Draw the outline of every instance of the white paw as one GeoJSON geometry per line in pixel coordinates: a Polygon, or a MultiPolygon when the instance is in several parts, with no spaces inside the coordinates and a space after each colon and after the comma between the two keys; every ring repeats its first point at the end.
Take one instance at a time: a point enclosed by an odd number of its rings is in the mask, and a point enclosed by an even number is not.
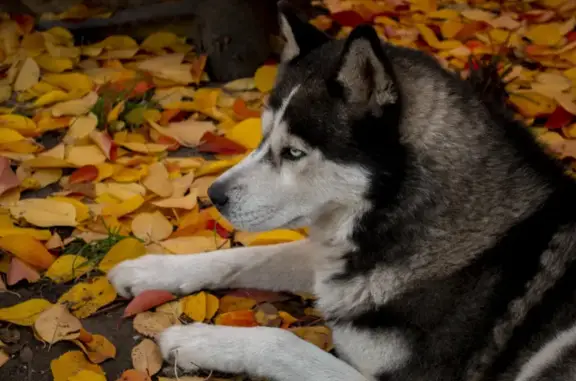
{"type": "Polygon", "coordinates": [[[174,363],[180,368],[187,371],[194,372],[199,369],[212,370],[239,374],[247,371],[245,362],[247,345],[250,338],[245,331],[252,329],[208,325],[199,323],[182,326],[173,326],[162,332],[158,340],[159,345],[164,358],[169,361],[174,363]]]}
{"type": "Polygon", "coordinates": [[[185,293],[193,291],[187,289],[190,285],[186,283],[194,276],[194,272],[189,269],[186,262],[189,258],[180,257],[171,255],[147,255],[137,259],[124,261],[113,268],[108,274],[108,279],[122,297],[129,297],[134,296],[146,290],[165,290],[176,293],[185,293]]]}

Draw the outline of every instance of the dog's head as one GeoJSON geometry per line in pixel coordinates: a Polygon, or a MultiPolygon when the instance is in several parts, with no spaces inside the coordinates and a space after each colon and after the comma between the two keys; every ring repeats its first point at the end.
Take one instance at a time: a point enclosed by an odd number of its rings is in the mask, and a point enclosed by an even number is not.
{"type": "Polygon", "coordinates": [[[210,188],[208,194],[214,204],[237,228],[249,231],[259,231],[285,227],[297,227],[310,224],[330,208],[358,203],[370,193],[374,168],[382,172],[393,171],[397,163],[391,162],[383,166],[381,161],[392,156],[398,148],[399,95],[392,66],[376,33],[370,26],[359,26],[344,40],[332,40],[311,25],[302,21],[287,9],[280,13],[281,30],[286,41],[276,83],[262,116],[263,139],[259,147],[240,163],[223,174],[210,188]]]}

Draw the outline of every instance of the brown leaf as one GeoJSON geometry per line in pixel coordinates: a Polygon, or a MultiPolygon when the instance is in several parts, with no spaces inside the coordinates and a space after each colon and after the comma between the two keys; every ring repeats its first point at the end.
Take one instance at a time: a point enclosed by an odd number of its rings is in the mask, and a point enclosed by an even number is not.
{"type": "Polygon", "coordinates": [[[145,339],[133,348],[131,354],[133,366],[136,370],[143,372],[151,376],[157,373],[161,368],[163,360],[162,355],[158,346],[158,345],[149,339],[145,339]]]}
{"type": "Polygon", "coordinates": [[[151,381],[151,379],[149,375],[144,372],[139,371],[134,369],[130,369],[125,371],[124,371],[121,376],[116,380],[119,381],[151,381]]]}
{"type": "Polygon", "coordinates": [[[263,303],[256,308],[255,313],[255,319],[258,324],[262,326],[273,327],[279,327],[282,323],[282,318],[280,318],[278,310],[272,304],[268,303],[263,303]]]}
{"type": "Polygon", "coordinates": [[[173,315],[161,312],[154,312],[146,311],[148,312],[143,312],[136,315],[133,322],[133,327],[138,333],[151,338],[156,338],[158,334],[165,330],[167,328],[173,325],[181,325],[180,321],[173,315]]]}
{"type": "Polygon", "coordinates": [[[44,311],[39,315],[34,324],[34,329],[39,338],[50,344],[53,344],[59,341],[77,339],[80,335],[80,330],[82,326],[79,319],[72,315],[63,304],[57,304],[52,307],[44,311]]]}
{"type": "Polygon", "coordinates": [[[40,274],[34,268],[22,261],[17,257],[13,257],[11,261],[10,267],[7,276],[7,284],[11,286],[23,280],[27,280],[28,282],[33,283],[37,282],[40,278],[40,274]]]}

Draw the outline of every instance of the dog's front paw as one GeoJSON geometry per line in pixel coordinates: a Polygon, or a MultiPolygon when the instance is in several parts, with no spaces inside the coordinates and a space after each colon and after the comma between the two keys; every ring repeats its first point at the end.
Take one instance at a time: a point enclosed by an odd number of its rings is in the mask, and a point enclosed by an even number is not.
{"type": "Polygon", "coordinates": [[[112,268],[108,274],[108,278],[119,294],[125,297],[129,297],[137,295],[143,291],[148,290],[165,290],[177,293],[182,293],[188,291],[183,289],[191,273],[187,272],[186,267],[179,264],[181,258],[170,255],[147,255],[137,259],[125,261],[112,268]]]}
{"type": "Polygon", "coordinates": [[[221,371],[238,374],[245,372],[246,368],[243,360],[247,337],[242,328],[215,326],[199,323],[182,326],[173,326],[162,332],[158,341],[163,357],[168,361],[174,363],[180,368],[188,372],[194,372],[200,369],[221,371]]]}

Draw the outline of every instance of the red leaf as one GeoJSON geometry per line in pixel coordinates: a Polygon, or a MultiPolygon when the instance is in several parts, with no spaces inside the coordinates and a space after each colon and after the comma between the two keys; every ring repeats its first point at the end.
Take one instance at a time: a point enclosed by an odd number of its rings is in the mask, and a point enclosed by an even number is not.
{"type": "Polygon", "coordinates": [[[559,129],[567,125],[571,122],[574,117],[571,113],[567,111],[561,106],[557,106],[557,107],[548,118],[546,122],[545,126],[550,129],[559,129]]]}
{"type": "Polygon", "coordinates": [[[355,27],[366,22],[366,21],[361,15],[354,11],[350,10],[338,12],[331,14],[331,18],[338,23],[343,26],[351,27],[355,27]]]}
{"type": "Polygon", "coordinates": [[[70,176],[69,180],[69,184],[76,184],[89,182],[94,180],[98,177],[99,173],[98,168],[93,165],[87,165],[82,167],[81,167],[73,172],[70,176]]]}
{"type": "Polygon", "coordinates": [[[576,41],[576,31],[573,31],[569,32],[566,36],[566,37],[569,43],[570,42],[576,41]]]}
{"type": "Polygon", "coordinates": [[[214,220],[212,219],[211,219],[206,222],[206,227],[204,227],[208,230],[214,230],[220,237],[225,238],[229,238],[231,234],[231,233],[214,220]]]}
{"type": "Polygon", "coordinates": [[[12,14],[11,17],[17,23],[24,34],[28,34],[33,30],[35,22],[34,17],[30,15],[26,14],[12,14]]]}
{"type": "Polygon", "coordinates": [[[201,139],[201,144],[197,148],[198,152],[209,153],[214,153],[231,155],[234,154],[241,154],[246,152],[246,148],[239,144],[225,137],[214,134],[211,132],[206,132],[201,139]]]}
{"type": "Polygon", "coordinates": [[[148,290],[144,291],[135,297],[127,306],[124,312],[123,317],[129,317],[145,311],[175,299],[175,296],[171,293],[167,291],[163,290],[148,290]]]}
{"type": "Polygon", "coordinates": [[[0,195],[10,189],[17,187],[20,183],[18,178],[10,166],[10,160],[4,157],[0,157],[0,195]]]}
{"type": "Polygon", "coordinates": [[[16,257],[12,257],[11,263],[7,275],[7,284],[11,286],[17,283],[22,280],[26,280],[32,284],[40,279],[40,275],[38,271],[16,257]]]}

